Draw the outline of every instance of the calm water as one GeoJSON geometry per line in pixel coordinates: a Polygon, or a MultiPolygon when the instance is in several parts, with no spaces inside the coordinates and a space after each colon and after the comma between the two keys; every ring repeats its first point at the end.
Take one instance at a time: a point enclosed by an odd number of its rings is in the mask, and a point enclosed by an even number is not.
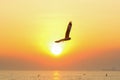
{"type": "Polygon", "coordinates": [[[120,71],[0,71],[0,80],[120,80],[120,71]]]}

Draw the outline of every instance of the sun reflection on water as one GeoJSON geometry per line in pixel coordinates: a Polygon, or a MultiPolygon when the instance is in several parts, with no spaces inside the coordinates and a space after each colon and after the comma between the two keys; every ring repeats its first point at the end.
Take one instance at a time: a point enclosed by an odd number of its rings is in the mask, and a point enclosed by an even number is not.
{"type": "Polygon", "coordinates": [[[57,71],[56,70],[53,74],[53,80],[60,80],[60,73],[57,71]]]}

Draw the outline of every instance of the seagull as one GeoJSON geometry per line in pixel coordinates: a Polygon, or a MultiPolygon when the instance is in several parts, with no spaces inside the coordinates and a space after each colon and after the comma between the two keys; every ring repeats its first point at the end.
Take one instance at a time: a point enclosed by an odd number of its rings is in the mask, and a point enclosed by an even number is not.
{"type": "Polygon", "coordinates": [[[72,21],[71,23],[70,21],[67,27],[66,33],[65,34],[65,38],[55,41],[55,43],[57,43],[70,40],[72,38],[69,37],[72,25],[72,21]]]}

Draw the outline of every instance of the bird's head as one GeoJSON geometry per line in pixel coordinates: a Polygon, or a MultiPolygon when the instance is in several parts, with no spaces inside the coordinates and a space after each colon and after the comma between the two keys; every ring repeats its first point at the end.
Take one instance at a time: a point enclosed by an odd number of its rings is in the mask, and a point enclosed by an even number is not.
{"type": "Polygon", "coordinates": [[[68,40],[71,40],[71,37],[69,37],[68,40]]]}

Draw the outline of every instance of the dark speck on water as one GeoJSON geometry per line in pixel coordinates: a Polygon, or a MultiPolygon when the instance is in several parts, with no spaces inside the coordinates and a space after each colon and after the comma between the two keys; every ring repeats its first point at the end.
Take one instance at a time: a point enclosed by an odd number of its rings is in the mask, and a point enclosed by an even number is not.
{"type": "Polygon", "coordinates": [[[84,73],[83,75],[85,76],[87,74],[84,73]]]}
{"type": "Polygon", "coordinates": [[[37,77],[40,77],[40,75],[39,73],[37,77]]]}
{"type": "Polygon", "coordinates": [[[106,74],[106,78],[108,76],[107,72],[106,74]]]}

